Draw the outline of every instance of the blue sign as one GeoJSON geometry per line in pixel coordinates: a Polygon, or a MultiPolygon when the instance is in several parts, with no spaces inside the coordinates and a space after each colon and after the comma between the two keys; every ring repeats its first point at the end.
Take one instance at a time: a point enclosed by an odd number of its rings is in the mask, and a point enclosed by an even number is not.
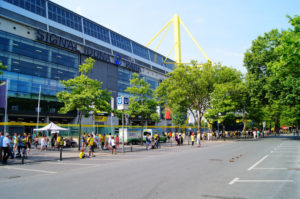
{"type": "Polygon", "coordinates": [[[128,105],[129,103],[129,98],[128,97],[124,97],[124,105],[128,105]]]}
{"type": "Polygon", "coordinates": [[[118,54],[116,54],[114,60],[115,60],[115,64],[119,66],[122,64],[122,57],[118,54]]]}
{"type": "Polygon", "coordinates": [[[122,100],[123,102],[122,97],[117,97],[117,105],[122,105],[122,103],[123,105],[122,100]]]}
{"type": "Polygon", "coordinates": [[[128,105],[129,103],[129,98],[127,97],[117,97],[117,105],[128,105]]]}

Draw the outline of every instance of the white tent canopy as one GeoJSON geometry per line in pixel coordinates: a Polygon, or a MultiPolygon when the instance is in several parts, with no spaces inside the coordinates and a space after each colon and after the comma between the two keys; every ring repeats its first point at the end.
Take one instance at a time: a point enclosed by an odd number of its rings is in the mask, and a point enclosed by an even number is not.
{"type": "Polygon", "coordinates": [[[42,128],[36,129],[33,130],[36,131],[49,131],[47,130],[54,131],[67,131],[70,129],[63,128],[58,126],[52,122],[46,126],[42,128]]]}

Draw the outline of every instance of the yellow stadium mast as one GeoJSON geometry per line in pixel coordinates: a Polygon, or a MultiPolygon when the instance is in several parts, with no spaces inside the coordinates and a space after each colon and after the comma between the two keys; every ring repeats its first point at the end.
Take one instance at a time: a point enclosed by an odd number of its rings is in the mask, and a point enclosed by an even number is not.
{"type": "MultiPolygon", "coordinates": [[[[169,54],[164,61],[167,64],[183,64],[181,58],[181,42],[180,29],[180,25],[182,25],[185,30],[188,34],[199,49],[206,59],[207,61],[211,61],[210,60],[202,49],[198,43],[194,38],[183,22],[177,14],[175,14],[171,20],[145,45],[148,46],[153,42],[153,40],[156,38],[166,29],[166,31],[155,49],[156,51],[163,40],[171,26],[174,25],[174,45],[169,54]],[[175,49],[175,63],[170,63],[166,62],[166,61],[170,54],[174,47],[175,49]]],[[[184,63],[187,64],[191,64],[189,63],[184,63]]]]}

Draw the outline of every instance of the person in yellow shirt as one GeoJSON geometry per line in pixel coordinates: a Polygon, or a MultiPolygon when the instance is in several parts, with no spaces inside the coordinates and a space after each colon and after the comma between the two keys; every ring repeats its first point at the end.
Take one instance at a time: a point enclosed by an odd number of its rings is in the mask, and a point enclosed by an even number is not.
{"type": "Polygon", "coordinates": [[[88,143],[90,153],[91,157],[95,157],[93,153],[94,153],[94,139],[92,134],[91,134],[87,141],[88,143]]]}
{"type": "Polygon", "coordinates": [[[82,149],[79,155],[80,160],[81,159],[83,159],[88,156],[85,154],[84,155],[84,150],[82,149]]]}
{"type": "Polygon", "coordinates": [[[105,134],[101,136],[101,149],[104,150],[105,141],[106,135],[105,134]]]}
{"type": "Polygon", "coordinates": [[[56,141],[56,147],[59,148],[60,147],[61,137],[62,136],[58,135],[56,141]]]}
{"type": "Polygon", "coordinates": [[[192,146],[194,145],[195,137],[194,133],[193,132],[191,136],[192,146]]]}

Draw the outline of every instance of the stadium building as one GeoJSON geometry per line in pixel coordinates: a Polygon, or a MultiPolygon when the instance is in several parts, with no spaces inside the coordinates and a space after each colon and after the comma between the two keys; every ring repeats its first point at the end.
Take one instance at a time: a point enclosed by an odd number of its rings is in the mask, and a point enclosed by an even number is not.
{"type": "MultiPolygon", "coordinates": [[[[114,98],[129,95],[125,92],[132,74],[136,72],[150,84],[152,89],[155,89],[168,72],[172,71],[174,65],[164,64],[165,57],[122,35],[71,11],[57,4],[47,0],[0,0],[0,60],[7,68],[0,77],[1,80],[7,81],[6,85],[0,87],[0,121],[5,121],[5,102],[7,97],[8,132],[31,132],[37,122],[38,100],[41,87],[40,115],[39,120],[43,124],[51,121],[62,124],[77,124],[77,111],[66,114],[59,114],[58,111],[61,106],[56,97],[56,93],[64,89],[58,80],[66,80],[78,76],[78,66],[89,56],[96,60],[93,70],[90,75],[91,78],[96,79],[103,83],[103,89],[108,89],[114,98]]],[[[91,117],[83,121],[84,124],[95,125],[119,125],[119,119],[103,113],[102,117],[94,119],[91,117]]],[[[109,132],[109,128],[98,128],[98,132],[109,132]]],[[[0,131],[3,131],[3,125],[0,125],[0,131]]],[[[168,58],[166,62],[174,62],[168,58]]],[[[165,120],[162,124],[168,124],[165,120]]]]}

